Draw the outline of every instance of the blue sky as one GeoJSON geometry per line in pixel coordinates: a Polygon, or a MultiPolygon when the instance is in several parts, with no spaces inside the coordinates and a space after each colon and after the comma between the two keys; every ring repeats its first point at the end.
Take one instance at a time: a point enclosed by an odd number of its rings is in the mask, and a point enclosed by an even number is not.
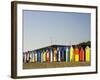
{"type": "Polygon", "coordinates": [[[43,47],[48,46],[53,44],[62,45],[68,45],[75,44],[86,41],[89,41],[91,37],[90,38],[91,31],[90,24],[91,24],[90,20],[91,22],[91,17],[90,13],[79,13],[67,12],[63,12],[47,11],[32,11],[24,10],[23,13],[23,51],[32,50],[43,47]]]}

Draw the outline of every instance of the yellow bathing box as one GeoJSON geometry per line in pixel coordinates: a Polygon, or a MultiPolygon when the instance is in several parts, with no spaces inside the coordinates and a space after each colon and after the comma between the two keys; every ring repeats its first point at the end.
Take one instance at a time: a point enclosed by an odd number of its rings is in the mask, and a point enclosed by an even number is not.
{"type": "Polygon", "coordinates": [[[86,62],[89,62],[90,60],[90,49],[88,45],[85,49],[85,50],[86,62]]]}

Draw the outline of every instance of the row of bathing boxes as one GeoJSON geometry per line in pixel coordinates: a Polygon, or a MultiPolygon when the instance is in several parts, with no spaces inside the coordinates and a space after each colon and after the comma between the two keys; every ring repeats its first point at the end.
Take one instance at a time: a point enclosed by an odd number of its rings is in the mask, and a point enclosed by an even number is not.
{"type": "Polygon", "coordinates": [[[57,45],[54,45],[46,47],[31,51],[24,52],[23,55],[23,62],[26,63],[40,63],[45,62],[43,63],[56,62],[90,62],[90,47],[89,46],[85,46],[85,48],[84,48],[80,46],[81,47],[76,46],[72,47],[74,46],[65,46],[57,45]]]}

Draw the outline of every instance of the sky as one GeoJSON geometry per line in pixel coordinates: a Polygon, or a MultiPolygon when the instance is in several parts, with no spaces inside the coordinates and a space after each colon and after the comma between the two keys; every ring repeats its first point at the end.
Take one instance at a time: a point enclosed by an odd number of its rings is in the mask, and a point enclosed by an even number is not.
{"type": "Polygon", "coordinates": [[[23,42],[22,40],[23,44],[23,52],[30,50],[32,50],[48,46],[55,44],[56,45],[70,45],[77,44],[81,42],[83,42],[90,41],[91,39],[91,27],[90,29],[91,23],[91,14],[89,13],[82,13],[68,12],[64,12],[48,11],[37,11],[31,10],[33,11],[27,10],[23,10],[23,42]]]}

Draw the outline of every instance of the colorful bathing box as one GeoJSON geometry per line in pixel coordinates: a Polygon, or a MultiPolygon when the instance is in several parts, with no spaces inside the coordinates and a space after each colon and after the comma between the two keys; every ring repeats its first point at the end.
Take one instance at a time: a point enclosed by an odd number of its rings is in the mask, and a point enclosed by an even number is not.
{"type": "Polygon", "coordinates": [[[47,47],[46,47],[31,51],[24,52],[23,55],[23,62],[26,63],[31,63],[29,62],[33,63],[37,63],[35,62],[39,63],[43,63],[41,62],[46,63],[47,61],[47,63],[51,62],[49,63],[54,62],[90,62],[91,51],[90,53],[91,49],[89,46],[87,46],[84,48],[81,46],[77,47],[79,46],[71,46],[57,45],[52,45],[47,47]]]}

